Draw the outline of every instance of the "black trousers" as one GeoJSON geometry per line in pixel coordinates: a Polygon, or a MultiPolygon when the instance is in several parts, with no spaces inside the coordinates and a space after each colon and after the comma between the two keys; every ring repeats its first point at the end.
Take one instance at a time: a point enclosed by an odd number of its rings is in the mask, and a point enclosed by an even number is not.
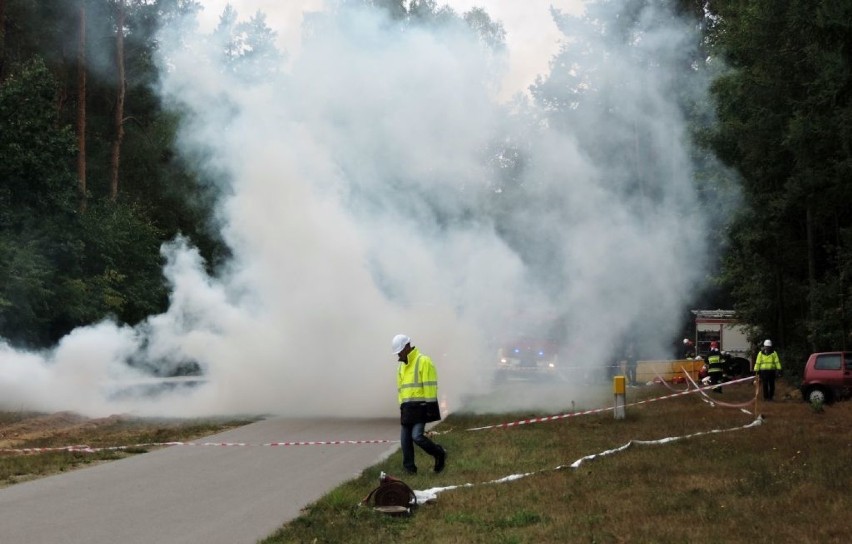
{"type": "Polygon", "coordinates": [[[637,363],[633,362],[628,362],[625,367],[626,373],[626,379],[628,384],[633,385],[637,384],[636,378],[637,368],[637,363]]]}
{"type": "Polygon", "coordinates": [[[772,370],[759,370],[759,379],[762,385],[763,399],[766,400],[773,400],[775,389],[775,384],[776,372],[773,368],[772,370]]]}
{"type": "MultiPolygon", "coordinates": [[[[708,374],[710,378],[710,384],[719,384],[723,383],[723,372],[712,372],[708,374]]],[[[712,390],[718,392],[722,392],[722,387],[717,387],[712,390]]]]}
{"type": "Polygon", "coordinates": [[[437,458],[442,452],[441,446],[435,443],[424,434],[426,424],[422,422],[409,425],[401,425],[401,448],[403,455],[403,467],[410,473],[416,473],[417,469],[415,462],[415,453],[414,446],[415,444],[431,456],[437,458]]]}

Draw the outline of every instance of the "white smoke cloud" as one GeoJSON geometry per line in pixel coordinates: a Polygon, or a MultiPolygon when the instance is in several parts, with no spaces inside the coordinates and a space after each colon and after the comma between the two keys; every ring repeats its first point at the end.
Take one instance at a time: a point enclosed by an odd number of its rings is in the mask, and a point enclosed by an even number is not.
{"type": "MultiPolygon", "coordinates": [[[[499,98],[504,100],[519,92],[523,92],[534,82],[536,77],[547,72],[549,60],[557,50],[559,43],[563,37],[554,23],[549,10],[552,7],[566,13],[580,14],[587,0],[458,0],[439,1],[439,5],[449,6],[461,14],[477,7],[483,8],[492,18],[501,21],[507,34],[508,54],[508,70],[503,76],[499,98]]],[[[305,15],[326,10],[330,2],[326,0],[242,0],[204,0],[201,21],[202,28],[211,30],[215,27],[224,8],[229,3],[246,16],[260,11],[267,14],[269,22],[277,30],[279,46],[293,53],[298,53],[300,49],[302,21],[305,15]]]]}
{"type": "MultiPolygon", "coordinates": [[[[325,19],[321,31],[305,40],[276,78],[257,85],[235,79],[213,60],[202,37],[169,33],[163,40],[163,97],[187,113],[180,144],[188,156],[212,157],[198,170],[228,184],[219,208],[223,234],[234,255],[227,267],[210,277],[190,241],[179,239],[163,247],[172,294],[169,310],[134,329],[105,322],[73,332],[48,354],[26,354],[0,344],[0,397],[4,405],[50,410],[69,409],[95,415],[118,412],[186,416],[231,413],[358,416],[393,415],[395,408],[395,357],[390,354],[391,337],[402,331],[437,362],[441,393],[453,409],[464,397],[488,390],[496,361],[496,345],[510,320],[523,313],[564,317],[559,332],[572,366],[600,367],[623,336],[642,316],[654,316],[660,345],[675,326],[685,295],[702,274],[702,220],[683,221],[682,211],[696,204],[683,121],[672,102],[666,80],[649,81],[627,59],[609,58],[597,82],[622,102],[626,122],[607,126],[602,112],[590,108],[581,125],[565,130],[548,129],[520,112],[511,117],[494,91],[480,44],[459,29],[398,28],[373,11],[352,11],[325,19]],[[657,197],[637,203],[618,190],[619,157],[600,162],[579,142],[591,131],[610,130],[616,142],[624,124],[644,126],[667,165],[653,190],[657,197]],[[109,394],[111,384],[141,378],[124,364],[129,358],[157,364],[199,363],[208,383],[155,398],[109,394]],[[496,143],[508,139],[524,144],[526,167],[513,187],[503,187],[490,167],[496,143]]],[[[648,44],[663,57],[680,46],[681,29],[669,29],[648,44]]],[[[542,407],[543,397],[503,398],[506,408],[542,407]]],[[[586,386],[577,379],[559,389],[558,402],[563,406],[586,386]]]]}

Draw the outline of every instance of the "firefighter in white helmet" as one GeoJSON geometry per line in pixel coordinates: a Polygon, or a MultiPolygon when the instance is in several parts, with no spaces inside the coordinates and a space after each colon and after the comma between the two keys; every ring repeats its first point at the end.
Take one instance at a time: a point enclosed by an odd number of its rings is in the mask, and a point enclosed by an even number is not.
{"type": "Polygon", "coordinates": [[[755,361],[754,370],[757,374],[762,387],[763,396],[764,400],[773,401],[774,399],[776,375],[780,373],[781,369],[780,359],[772,344],[771,340],[766,339],[763,344],[763,348],[758,354],[755,361]]]}
{"type": "Polygon", "coordinates": [[[426,423],[441,420],[438,399],[438,389],[437,372],[430,358],[411,345],[411,340],[407,335],[399,334],[392,339],[392,352],[398,356],[399,363],[397,379],[400,408],[401,437],[400,441],[403,458],[403,467],[407,474],[416,474],[414,443],[435,459],[434,472],[440,472],[444,469],[447,455],[446,450],[424,435],[426,423]]]}
{"type": "Polygon", "coordinates": [[[693,341],[688,338],[684,338],[682,342],[683,344],[683,359],[693,359],[696,355],[695,345],[694,345],[693,341]]]}

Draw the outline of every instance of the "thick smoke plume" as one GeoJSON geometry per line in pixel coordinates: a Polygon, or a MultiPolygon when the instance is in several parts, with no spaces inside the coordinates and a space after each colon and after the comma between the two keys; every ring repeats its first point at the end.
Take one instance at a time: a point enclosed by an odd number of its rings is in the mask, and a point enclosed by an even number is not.
{"type": "MultiPolygon", "coordinates": [[[[390,338],[402,331],[436,361],[441,393],[450,409],[460,409],[462,399],[490,389],[498,344],[522,329],[543,330],[561,346],[565,380],[555,402],[564,408],[585,387],[585,380],[615,357],[625,338],[640,332],[644,352],[657,357],[674,331],[690,289],[703,274],[704,232],[697,206],[686,127],[675,98],[672,70],[681,69],[691,41],[688,27],[650,10],[640,20],[636,41],[556,13],[565,34],[564,48],[533,91],[534,102],[521,99],[510,107],[497,101],[490,53],[464,25],[404,26],[390,21],[379,10],[343,9],[316,14],[296,56],[276,70],[244,71],[220,63],[215,41],[174,28],[162,35],[162,97],[185,114],[180,146],[204,177],[220,185],[219,223],[234,258],[211,276],[189,240],[179,239],[163,247],[172,292],[170,310],[133,329],[108,322],[74,331],[49,353],[29,354],[0,349],[0,398],[5,406],[102,414],[119,412],[186,416],[233,413],[358,416],[394,415],[396,358],[390,353],[390,338]],[[129,360],[172,369],[190,361],[202,367],[206,383],[153,397],[117,392],[115,384],[141,382],[145,374],[126,365],[129,360]],[[636,57],[653,59],[653,71],[636,57]]],[[[502,397],[504,408],[542,407],[541,396],[502,397]]],[[[700,98],[701,86],[676,90],[700,98]]]]}

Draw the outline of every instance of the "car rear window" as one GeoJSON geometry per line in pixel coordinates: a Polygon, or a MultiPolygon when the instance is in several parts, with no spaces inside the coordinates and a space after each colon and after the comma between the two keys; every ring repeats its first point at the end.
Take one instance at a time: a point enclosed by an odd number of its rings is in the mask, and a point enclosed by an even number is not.
{"type": "Polygon", "coordinates": [[[835,354],[830,354],[818,355],[815,363],[814,368],[818,370],[840,370],[842,367],[842,356],[839,352],[835,354]]]}

